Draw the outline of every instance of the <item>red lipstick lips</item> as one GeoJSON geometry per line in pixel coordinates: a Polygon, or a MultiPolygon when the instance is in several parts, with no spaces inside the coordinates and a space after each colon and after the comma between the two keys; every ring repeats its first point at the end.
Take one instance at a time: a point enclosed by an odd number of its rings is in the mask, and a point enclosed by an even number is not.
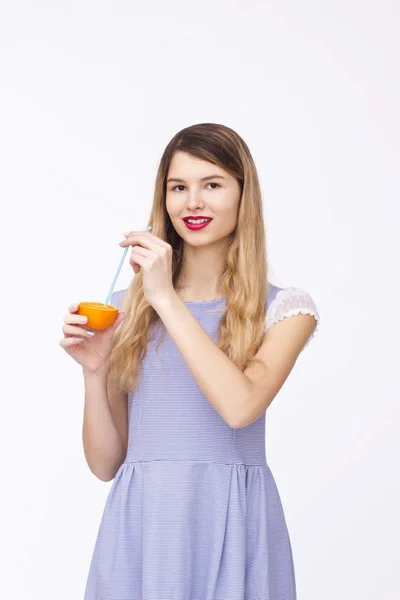
{"type": "Polygon", "coordinates": [[[186,217],[183,219],[187,228],[191,230],[199,230],[204,228],[210,223],[212,219],[211,218],[203,217],[186,217]],[[197,220],[202,221],[203,219],[207,219],[207,221],[198,224],[194,223],[189,223],[187,219],[193,220],[197,220]]]}

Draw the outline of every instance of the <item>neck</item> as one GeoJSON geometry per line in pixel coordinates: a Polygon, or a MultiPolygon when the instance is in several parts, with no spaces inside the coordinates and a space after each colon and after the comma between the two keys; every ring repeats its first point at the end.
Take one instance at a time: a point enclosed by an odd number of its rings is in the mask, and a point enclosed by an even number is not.
{"type": "Polygon", "coordinates": [[[197,285],[197,287],[176,287],[175,290],[178,296],[181,300],[185,302],[196,301],[207,301],[215,299],[223,296],[223,291],[216,287],[211,288],[201,287],[197,285]]]}
{"type": "Polygon", "coordinates": [[[225,265],[224,253],[215,250],[210,247],[201,249],[185,246],[185,250],[180,271],[177,278],[175,289],[178,296],[185,299],[184,301],[208,300],[224,296],[220,284],[225,265]]]}

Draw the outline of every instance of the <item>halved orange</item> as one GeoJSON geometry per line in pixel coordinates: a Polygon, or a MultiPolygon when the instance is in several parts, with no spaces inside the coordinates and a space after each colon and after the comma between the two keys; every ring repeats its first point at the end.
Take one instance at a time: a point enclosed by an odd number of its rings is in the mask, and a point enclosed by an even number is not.
{"type": "Polygon", "coordinates": [[[96,302],[80,302],[77,314],[87,316],[88,320],[86,324],[89,328],[94,329],[102,330],[113,324],[118,315],[118,308],[112,305],[105,305],[104,303],[96,302]]]}

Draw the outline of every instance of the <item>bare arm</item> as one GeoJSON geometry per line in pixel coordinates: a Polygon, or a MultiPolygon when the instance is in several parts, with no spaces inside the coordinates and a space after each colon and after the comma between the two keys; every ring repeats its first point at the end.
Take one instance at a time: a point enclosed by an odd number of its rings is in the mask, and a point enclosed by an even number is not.
{"type": "Polygon", "coordinates": [[[127,441],[127,395],[113,389],[109,380],[107,369],[96,374],[84,372],[85,400],[82,436],[85,458],[90,469],[101,481],[109,481],[114,478],[116,473],[126,457],[127,441]]]}
{"type": "Polygon", "coordinates": [[[252,365],[243,372],[231,361],[206,332],[185,304],[177,295],[173,294],[165,299],[155,308],[177,346],[190,371],[204,395],[227,424],[232,428],[240,428],[249,424],[262,415],[282,386],[291,371],[300,352],[316,326],[316,318],[302,314],[285,319],[283,323],[275,324],[273,333],[269,331],[256,355],[264,364],[264,368],[252,365]]]}
{"type": "Polygon", "coordinates": [[[206,332],[182,300],[175,293],[166,298],[155,308],[169,333],[173,339],[196,382],[205,396],[226,423],[232,428],[240,427],[242,423],[242,416],[248,405],[248,399],[251,394],[251,382],[237,366],[231,361],[206,332]]]}

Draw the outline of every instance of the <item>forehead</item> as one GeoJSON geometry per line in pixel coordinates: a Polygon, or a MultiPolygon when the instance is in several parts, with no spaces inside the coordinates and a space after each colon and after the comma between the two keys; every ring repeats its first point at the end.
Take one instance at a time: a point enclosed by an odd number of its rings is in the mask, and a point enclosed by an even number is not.
{"type": "Polygon", "coordinates": [[[198,178],[209,175],[216,174],[229,178],[230,176],[225,170],[215,164],[186,153],[180,151],[175,153],[171,160],[167,176],[172,177],[177,177],[198,178]]]}

